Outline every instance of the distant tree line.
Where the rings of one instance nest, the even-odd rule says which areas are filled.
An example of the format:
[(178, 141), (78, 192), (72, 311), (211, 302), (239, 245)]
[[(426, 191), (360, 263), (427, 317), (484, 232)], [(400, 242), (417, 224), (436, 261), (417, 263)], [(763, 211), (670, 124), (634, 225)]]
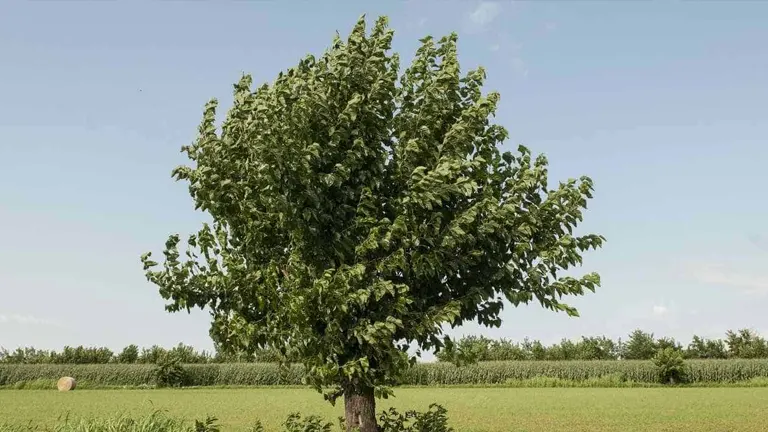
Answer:
[(682, 354), (684, 359), (717, 359), (738, 358), (745, 359), (768, 358), (768, 342), (754, 331), (747, 329), (727, 332), (725, 339), (710, 339), (696, 336), (685, 346), (674, 339), (665, 337), (657, 338), (651, 333), (640, 330), (633, 331), (625, 341), (617, 341), (604, 337), (583, 337), (576, 341), (564, 339), (559, 343), (546, 346), (539, 341), (526, 339), (519, 343), (504, 339), (491, 339), (481, 336), (470, 336), (459, 339), (453, 346), (436, 354), (439, 361), (458, 363), (478, 361), (513, 360), (650, 360), (660, 350), (670, 348)]
[(222, 363), (253, 362), (276, 362), (283, 358), (279, 351), (270, 349), (263, 349), (249, 355), (244, 353), (232, 354), (216, 351), (197, 351), (193, 346), (181, 344), (169, 349), (157, 345), (141, 349), (135, 344), (129, 345), (117, 353), (108, 348), (104, 347), (65, 346), (62, 351), (50, 350), (43, 350), (30, 347), (18, 348), (11, 352), (0, 347), (0, 363), (11, 364), (105, 364), (109, 363), (130, 364), (158, 364), (169, 358), (185, 364)]
[[(436, 355), (438, 361), (457, 363), (504, 360), (650, 360), (660, 349), (671, 348), (681, 353), (685, 359), (721, 359), (734, 358), (747, 359), (768, 358), (768, 341), (749, 328), (735, 331), (727, 331), (725, 339), (708, 339), (695, 335), (686, 346), (671, 338), (656, 338), (653, 334), (639, 330), (633, 331), (625, 341), (602, 337), (583, 337), (578, 340), (563, 339), (560, 343), (545, 345), (537, 340), (525, 339), (520, 343), (505, 339), (492, 339), (482, 336), (463, 337)], [(133, 364), (156, 364), (170, 358), (186, 364), (256, 362), (265, 363), (276, 362), (286, 357), (275, 349), (260, 349), (251, 354), (240, 353), (230, 354), (215, 349), (211, 352), (195, 350), (192, 346), (180, 344), (169, 349), (158, 346), (140, 349), (137, 345), (130, 345), (116, 353), (105, 347), (66, 346), (62, 351), (36, 349), (32, 347), (19, 348), (13, 351), (0, 348), (0, 363), (13, 364), (103, 364), (110, 363)], [(296, 361), (288, 354), (287, 361)]]

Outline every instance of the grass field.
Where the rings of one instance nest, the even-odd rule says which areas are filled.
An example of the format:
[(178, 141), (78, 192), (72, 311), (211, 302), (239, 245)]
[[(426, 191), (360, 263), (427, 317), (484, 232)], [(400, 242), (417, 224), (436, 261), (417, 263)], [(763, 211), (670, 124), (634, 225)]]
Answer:
[[(768, 424), (768, 388), (640, 388), (630, 389), (580, 388), (566, 389), (550, 388), (528, 389), (498, 388), (404, 388), (396, 390), (396, 398), (379, 404), (378, 412), (390, 405), (402, 410), (409, 409), (425, 410), (432, 401), (447, 407), (451, 422), (458, 432), (563, 431), (756, 431), (765, 431)], [(342, 410), (341, 406), (331, 407), (314, 391), (299, 389), (188, 389), (184, 390), (84, 390), (66, 393), (51, 391), (0, 391), (0, 422), (15, 425), (41, 424), (48, 426), (56, 425), (58, 416), (112, 417), (119, 414), (146, 415), (156, 409), (167, 410), (170, 415), (193, 419), (202, 419), (209, 414), (219, 418), (224, 431), (245, 430), (258, 417), (269, 430), (276, 430), (291, 411), (321, 415), (335, 423)]]

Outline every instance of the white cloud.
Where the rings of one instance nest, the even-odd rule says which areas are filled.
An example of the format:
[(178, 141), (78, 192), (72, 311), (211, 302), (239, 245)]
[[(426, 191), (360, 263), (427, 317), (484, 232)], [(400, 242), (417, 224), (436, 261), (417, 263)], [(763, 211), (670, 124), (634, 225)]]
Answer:
[(660, 305), (654, 305), (653, 308), (653, 314), (656, 316), (662, 316), (667, 314), (668, 312), (668, 308), (664, 306)]
[(489, 50), (493, 52), (501, 52), (497, 55), (499, 59), (504, 60), (506, 64), (512, 71), (516, 75), (524, 78), (528, 76), (528, 68), (522, 56), (523, 44), (510, 39), (507, 35), (498, 35), (497, 40), (495, 43), (489, 46)]
[(544, 24), (545, 31), (550, 32), (557, 30), (558, 26), (559, 25), (555, 22), (548, 22)]
[(747, 294), (768, 294), (768, 274), (758, 274), (751, 272), (741, 271), (727, 268), (721, 265), (698, 265), (690, 271), (691, 276), (698, 282), (714, 285), (726, 286), (740, 289)]
[(528, 69), (525, 63), (521, 57), (513, 57), (511, 60), (512, 64), (512, 68), (519, 74), (524, 77), (524, 78), (528, 76)]
[(764, 252), (768, 252), (768, 241), (760, 235), (756, 234), (749, 234), (747, 237), (749, 242), (759, 249)]
[(479, 3), (478, 7), (469, 15), (471, 22), (481, 27), (486, 25), (493, 21), (501, 12), (501, 6), (496, 2), (492, 2), (484, 1)]
[(31, 315), (9, 314), (11, 315), (0, 314), (0, 323), (11, 323), (25, 325), (50, 325), (57, 326), (58, 324), (53, 321), (45, 319), (35, 317)]

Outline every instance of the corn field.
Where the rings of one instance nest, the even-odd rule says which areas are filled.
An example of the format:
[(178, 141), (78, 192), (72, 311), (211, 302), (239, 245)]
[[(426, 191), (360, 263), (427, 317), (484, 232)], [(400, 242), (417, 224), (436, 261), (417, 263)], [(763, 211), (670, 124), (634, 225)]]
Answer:
[[(502, 384), (509, 381), (522, 380), (544, 377), (573, 381), (583, 381), (607, 377), (615, 378), (621, 381), (629, 381), (641, 383), (655, 383), (658, 379), (658, 372), (652, 361), (499, 361), (497, 362), (485, 362), (459, 367), (444, 363), (418, 365), (406, 372), (404, 384), (416, 385)], [(768, 360), (693, 360), (686, 363), (688, 381), (692, 383), (726, 383), (744, 381), (755, 378), (768, 377)]]
[[(405, 372), (401, 385), (443, 386), (448, 385), (484, 385), (501, 384), (544, 377), (579, 382), (609, 377), (613, 380), (641, 383), (655, 383), (658, 379), (658, 372), (651, 361), (494, 361), (459, 367), (446, 363), (418, 364)], [(78, 387), (123, 386), (139, 387), (155, 385), (155, 366), (147, 364), (57, 365), (0, 365), (0, 386), (21, 388), (33, 383), (52, 389), (54, 381), (62, 376), (74, 376), (78, 381)], [(275, 364), (261, 363), (233, 363), (229, 364), (188, 364), (183, 366), (186, 375), (185, 386), (273, 386), (302, 384), (303, 368), (295, 364), (285, 371)], [(733, 383), (768, 377), (768, 360), (741, 360), (691, 360), (686, 362), (687, 381), (691, 383)]]

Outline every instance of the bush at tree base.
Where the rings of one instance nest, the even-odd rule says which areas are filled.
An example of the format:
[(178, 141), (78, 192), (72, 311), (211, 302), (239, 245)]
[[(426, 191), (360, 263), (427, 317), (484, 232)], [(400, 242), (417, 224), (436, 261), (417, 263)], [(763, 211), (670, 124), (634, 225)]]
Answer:
[[(449, 427), (448, 423), (447, 410), (439, 404), (433, 403), (426, 412), (420, 412), (412, 409), (401, 414), (394, 408), (381, 412), (379, 416), (379, 432), (454, 432), (453, 428)], [(283, 424), (285, 432), (332, 432), (333, 424), (316, 415), (303, 416), (296, 412), (290, 414)], [(196, 421), (195, 432), (220, 432), (215, 417), (208, 417), (205, 422)], [(267, 432), (261, 422), (257, 420), (249, 430), (249, 432)], [(339, 431), (345, 431), (344, 417), (339, 417)]]
[(448, 426), (447, 412), (445, 408), (437, 404), (432, 403), (427, 412), (408, 411), (403, 414), (398, 413), (396, 409), (392, 408), (382, 413), (379, 418), (379, 424), (382, 432), (453, 432), (454, 430)]

